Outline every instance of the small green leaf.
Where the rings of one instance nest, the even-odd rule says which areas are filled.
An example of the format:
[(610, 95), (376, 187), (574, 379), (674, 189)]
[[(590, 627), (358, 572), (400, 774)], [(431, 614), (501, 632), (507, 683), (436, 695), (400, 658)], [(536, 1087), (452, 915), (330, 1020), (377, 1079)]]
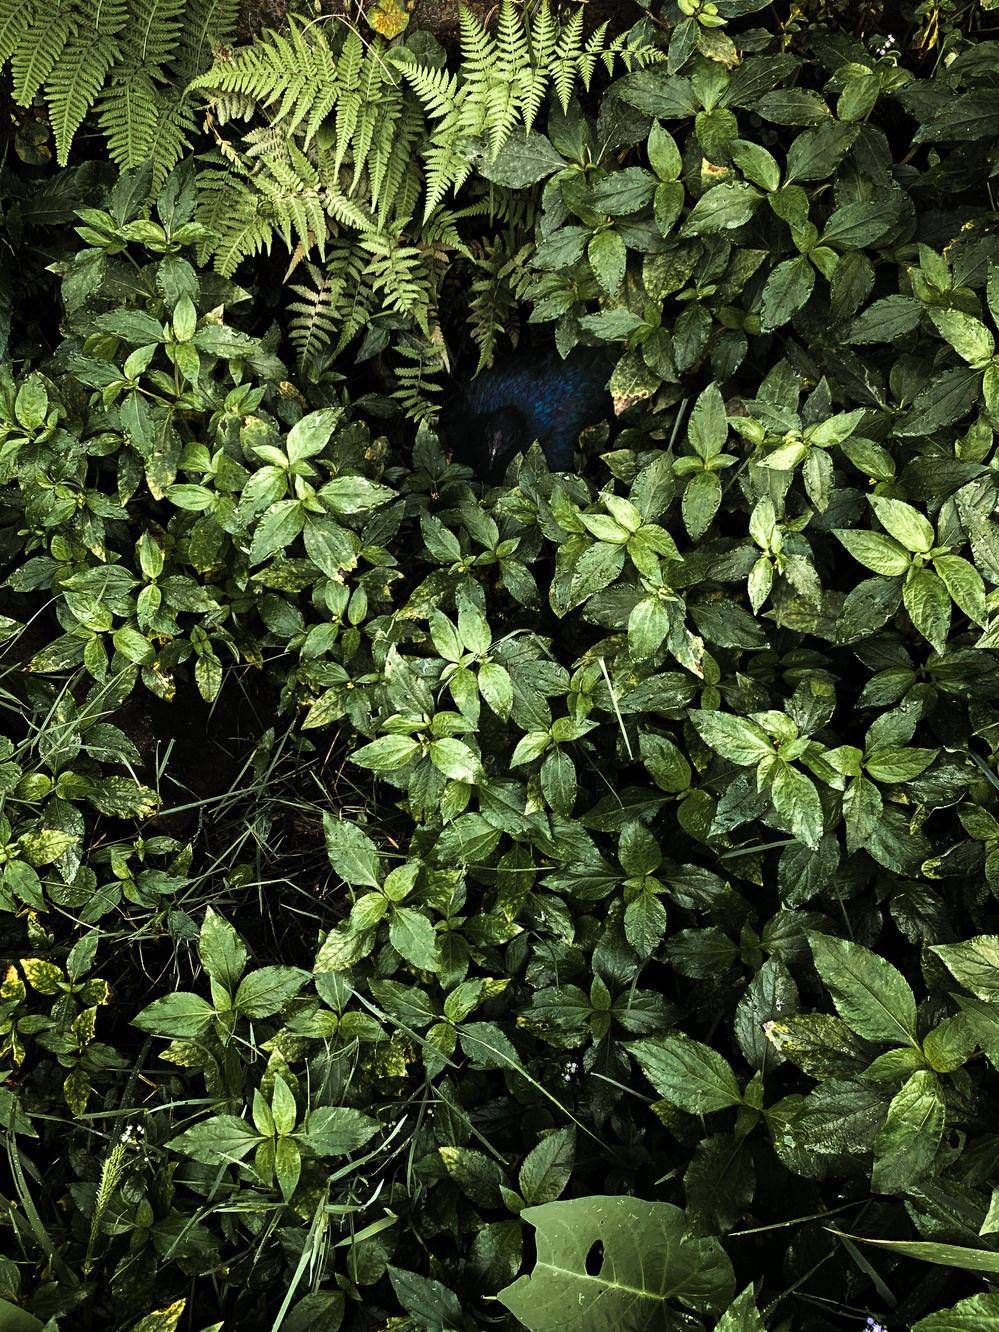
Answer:
[(389, 935), (392, 946), (411, 964), (421, 970), (435, 970), (441, 965), (436, 933), (432, 924), (419, 910), (407, 907), (394, 907), (390, 918)]
[(829, 990), (841, 1018), (859, 1035), (871, 1040), (918, 1046), (915, 999), (909, 986), (899, 972), (885, 960), (861, 945), (810, 931), (808, 938), (816, 968)]
[(756, 723), (746, 718), (718, 711), (699, 711), (691, 710), (689, 714), (690, 720), (705, 743), (723, 758), (742, 766), (746, 766), (774, 756), (775, 748), (772, 740)]
[(928, 1070), (921, 1070), (914, 1073), (892, 1100), (887, 1119), (874, 1144), (875, 1161), (872, 1177), (872, 1189), (884, 1193), (905, 1193), (930, 1169), (941, 1140), (945, 1121), (944, 1095), (936, 1074)]
[(723, 1056), (704, 1044), (675, 1033), (670, 1033), (662, 1037), (642, 1039), (631, 1043), (628, 1047), (659, 1094), (690, 1114), (702, 1114), (740, 1104), (742, 1100), (738, 1085), (729, 1065)]
[(918, 569), (912, 568), (903, 585), (903, 600), (905, 608), (918, 632), (928, 641), (935, 651), (942, 655), (945, 651), (951, 616), (951, 599), (944, 581), (932, 570), (927, 568)]
[(898, 541), (906, 550), (916, 553), (928, 553), (934, 545), (934, 531), (928, 520), (912, 506), (901, 501), (875, 496), (871, 501), (878, 518), (888, 533)]

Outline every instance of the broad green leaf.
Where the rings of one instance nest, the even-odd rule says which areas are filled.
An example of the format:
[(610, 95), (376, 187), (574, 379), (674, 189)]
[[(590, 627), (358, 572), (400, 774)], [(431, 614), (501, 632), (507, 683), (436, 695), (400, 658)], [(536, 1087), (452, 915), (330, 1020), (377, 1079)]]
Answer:
[(232, 1005), (243, 1016), (255, 1019), (271, 1016), (279, 1011), (282, 1006), (295, 996), (309, 978), (309, 973), (295, 967), (274, 965), (261, 968), (249, 974), (241, 981)]
[(933, 558), (933, 569), (939, 575), (951, 597), (961, 610), (977, 625), (984, 626), (988, 618), (986, 606), (984, 583), (978, 570), (969, 562), (957, 555), (943, 555)]
[[(472, 1244), (466, 1271), (487, 1290), (494, 1291), (513, 1279), (521, 1269), (523, 1253), (522, 1227), (518, 1218), (505, 1221), (491, 1222), (478, 1231)], [(516, 1196), (508, 1189), (504, 1195), (505, 1204), (519, 1214), (519, 1199), (515, 1202)]]
[(807, 776), (780, 759), (770, 789), (775, 807), (789, 832), (813, 850), (818, 848), (823, 832), (823, 816), (821, 803), (816, 786)]
[(681, 503), (681, 508), (684, 524), (691, 539), (695, 541), (699, 540), (711, 525), (719, 509), (722, 496), (721, 480), (715, 471), (702, 471), (692, 476), (685, 487)]
[(904, 1193), (924, 1175), (931, 1166), (941, 1141), (946, 1116), (943, 1091), (936, 1074), (928, 1070), (921, 1070), (914, 1073), (892, 1100), (887, 1119), (874, 1144), (875, 1160), (871, 1186), (875, 1191), (885, 1193)]
[(859, 847), (868, 844), (883, 813), (883, 802), (879, 788), (869, 779), (858, 777), (851, 780), (843, 797), (843, 812), (847, 835), (847, 852), (852, 855)]
[(878, 781), (895, 783), (911, 780), (921, 774), (935, 759), (940, 750), (932, 749), (889, 746), (874, 753), (863, 761), (863, 766), (868, 775)]
[(608, 296), (615, 296), (624, 278), (627, 262), (627, 248), (622, 238), (612, 227), (600, 232), (590, 241), (587, 251), (587, 256), (597, 280)]
[(941, 334), (968, 364), (977, 369), (985, 368), (996, 350), (993, 336), (982, 322), (961, 310), (954, 309), (930, 308), (929, 314)]
[(696, 454), (706, 461), (712, 459), (723, 450), (729, 431), (724, 402), (718, 385), (712, 384), (700, 394), (692, 410), (688, 424), (688, 439)]
[(389, 1016), (405, 1026), (420, 1028), (439, 1018), (442, 1012), (435, 1002), (420, 987), (403, 985), (392, 980), (372, 980), (369, 985), (372, 996)]
[(945, 945), (932, 945), (930, 950), (936, 954), (959, 983), (980, 999), (992, 1002), (999, 1002), (999, 935), (981, 935), (960, 943)]
[(378, 1132), (381, 1126), (378, 1121), (352, 1108), (338, 1107), (321, 1107), (310, 1112), (300, 1139), (321, 1157), (332, 1157), (345, 1155), (361, 1148)]
[(516, 1051), (509, 1039), (494, 1022), (465, 1023), (459, 1030), (459, 1040), (463, 1051), (475, 1069), (521, 1069), (521, 1063)]
[(897, 540), (907, 551), (926, 554), (934, 545), (934, 530), (928, 520), (912, 506), (899, 500), (876, 496), (871, 501), (879, 520), (889, 534)]
[(890, 578), (907, 573), (911, 563), (911, 556), (900, 543), (883, 534), (864, 530), (834, 529), (834, 534), (858, 562), (877, 573)]
[(520, 1193), (528, 1206), (539, 1205), (557, 1200), (570, 1180), (575, 1161), (575, 1127), (571, 1125), (552, 1131), (540, 1141), (525, 1158), (521, 1165), (518, 1178)]
[(916, 1030), (916, 1005), (911, 989), (899, 972), (885, 960), (861, 945), (822, 934), (809, 932), (808, 938), (816, 968), (831, 994), (840, 1017), (859, 1035), (871, 1040), (919, 1046)]
[(811, 295), (815, 282), (815, 270), (803, 254), (795, 258), (781, 261), (773, 270), (768, 279), (763, 292), (763, 331), (772, 331), (787, 323), (796, 312), (801, 309)]
[(345, 882), (354, 886), (379, 887), (378, 867), (379, 863), (377, 848), (356, 823), (340, 818), (334, 818), (328, 811), (324, 811), (323, 822), (327, 854), (333, 868)]
[(753, 1286), (749, 1284), (736, 1298), (717, 1324), (715, 1332), (765, 1332), (765, 1324), (756, 1307)]
[(740, 227), (752, 217), (765, 197), (758, 189), (744, 181), (728, 181), (721, 183), (706, 191), (697, 202), (680, 231), (682, 237), (695, 237)]
[(247, 1153), (262, 1141), (261, 1135), (252, 1130), (242, 1118), (225, 1114), (212, 1117), (172, 1139), (167, 1146), (205, 1164), (218, 1168), (220, 1162), (241, 1160)]
[(682, 752), (667, 736), (643, 730), (639, 738), (642, 758), (651, 777), (660, 788), (672, 794), (688, 790), (691, 782), (691, 768)]
[(207, 972), (213, 981), (220, 985), (231, 995), (235, 993), (245, 967), (247, 955), (245, 945), (231, 925), (221, 917), (209, 906), (206, 911), (199, 939), (199, 954)]
[(501, 1206), (502, 1202), (500, 1189), (506, 1182), (506, 1174), (499, 1162), (477, 1150), (466, 1147), (444, 1146), (437, 1149), (448, 1173), (465, 1195), (474, 1203), (481, 1207), (492, 1208)]
[(666, 910), (654, 892), (644, 890), (625, 907), (624, 926), (626, 938), (641, 959), (649, 958), (665, 936), (667, 920)]
[(436, 933), (432, 924), (419, 910), (407, 907), (394, 907), (390, 918), (389, 937), (393, 947), (411, 964), (421, 970), (436, 970), (441, 963)]
[(22, 1307), (14, 1304), (4, 1298), (0, 1298), (0, 1325), (8, 1332), (43, 1332), (45, 1325), (41, 1320)]
[[(670, 618), (662, 598), (658, 596), (648, 596), (637, 602), (630, 612), (627, 627), (629, 649), (636, 661), (646, 661), (657, 652), (670, 631)], [(522, 737), (515, 752), (520, 753), (522, 744), (529, 737)]]
[(420, 752), (420, 744), (406, 735), (385, 735), (353, 752), (350, 756), (353, 762), (377, 772), (397, 769), (403, 766)]
[(200, 996), (185, 992), (177, 992), (154, 1001), (132, 1019), (132, 1024), (143, 1030), (174, 1039), (185, 1040), (194, 1038), (201, 1034), (215, 1017), (215, 1009)]
[(699, 711), (691, 710), (689, 714), (690, 720), (705, 743), (723, 758), (745, 767), (775, 755), (774, 743), (760, 726), (746, 718), (718, 711)]
[(840, 336), (847, 342), (891, 342), (902, 333), (911, 333), (923, 316), (923, 304), (910, 296), (887, 296), (869, 306), (847, 325)]
[(755, 184), (771, 193), (780, 187), (780, 171), (777, 161), (767, 149), (751, 141), (738, 139), (728, 142), (728, 150), (737, 167)]
[[(914, 1323), (911, 1332), (999, 1332), (999, 1295), (990, 1291), (980, 1293), (959, 1301), (949, 1309), (934, 1312)], [(912, 1244), (909, 1256), (922, 1260), (970, 1270), (995, 1271), (993, 1267), (982, 1266), (996, 1254), (949, 1245), (916, 1242)]]
[[(647, 150), (650, 164), (660, 180), (668, 182), (677, 180), (682, 171), (682, 158), (675, 140), (671, 134), (665, 130), (658, 120), (654, 120), (648, 137)], [(619, 86), (626, 81), (622, 80)]]
[(816, 1079), (847, 1078), (863, 1072), (871, 1061), (873, 1048), (857, 1036), (841, 1018), (829, 1014), (811, 1013), (771, 1019), (764, 1024), (766, 1037), (782, 1056)]
[(387, 1266), (387, 1271), (397, 1298), (417, 1328), (429, 1330), (447, 1328), (460, 1329), (464, 1320), (461, 1303), (453, 1292), (439, 1282), (413, 1271)]
[[(684, 1212), (670, 1204), (623, 1197), (597, 1197), (550, 1203), (526, 1209), (520, 1215), (536, 1227), (537, 1260), (533, 1271), (499, 1292), (498, 1299), (532, 1332), (644, 1332), (651, 1328), (681, 1328), (686, 1317), (668, 1306), (673, 1298), (698, 1311), (721, 1311), (731, 1300), (735, 1283), (731, 1264), (716, 1240), (684, 1237)], [(593, 1250), (603, 1255), (598, 1274), (590, 1275), (587, 1260)]]
[[(516, 126), (495, 155), (480, 161), (478, 169), (486, 178), (510, 189), (523, 189), (564, 168), (565, 160), (555, 149), (545, 136), (535, 131), (528, 131), (522, 126)], [(396, 11), (401, 21), (408, 23), (408, 12), (400, 6)]]
[(917, 630), (939, 654), (944, 654), (951, 616), (951, 599), (943, 580), (929, 568), (916, 569), (912, 568), (903, 585), (903, 600), (905, 608)]
[(756, 1187), (756, 1175), (745, 1137), (730, 1133), (718, 1133), (702, 1139), (684, 1176), (687, 1227), (692, 1233), (710, 1235), (728, 1232), (751, 1203)]
[(926, 1060), (935, 1072), (951, 1072), (963, 1066), (975, 1048), (977, 1041), (973, 1023), (966, 1013), (962, 1012), (943, 1020), (923, 1039), (923, 1052)]
[(285, 1203), (290, 1200), (299, 1182), (302, 1164), (300, 1151), (298, 1145), (292, 1138), (279, 1136), (274, 1143), (274, 1174)]
[(837, 121), (827, 120), (799, 135), (791, 144), (787, 154), (785, 181), (786, 185), (796, 182), (825, 180), (831, 176), (860, 133), (860, 126), (843, 124)]
[(742, 1100), (738, 1085), (729, 1065), (722, 1055), (700, 1042), (671, 1033), (661, 1037), (642, 1039), (631, 1043), (628, 1047), (630, 1053), (636, 1058), (650, 1082), (662, 1096), (690, 1114), (702, 1114), (740, 1104)]

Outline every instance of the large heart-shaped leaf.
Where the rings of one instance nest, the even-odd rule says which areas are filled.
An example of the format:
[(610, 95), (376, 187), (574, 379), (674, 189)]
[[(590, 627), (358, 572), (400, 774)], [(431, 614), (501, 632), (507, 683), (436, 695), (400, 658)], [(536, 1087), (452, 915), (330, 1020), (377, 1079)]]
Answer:
[(725, 1309), (734, 1295), (734, 1275), (730, 1261), (716, 1240), (684, 1236), (684, 1212), (670, 1204), (623, 1197), (593, 1196), (527, 1208), (519, 1215), (536, 1227), (537, 1262), (531, 1276), (523, 1276), (497, 1294), (500, 1301), (532, 1332), (668, 1332), (688, 1322), (669, 1302), (675, 1300), (698, 1312)]

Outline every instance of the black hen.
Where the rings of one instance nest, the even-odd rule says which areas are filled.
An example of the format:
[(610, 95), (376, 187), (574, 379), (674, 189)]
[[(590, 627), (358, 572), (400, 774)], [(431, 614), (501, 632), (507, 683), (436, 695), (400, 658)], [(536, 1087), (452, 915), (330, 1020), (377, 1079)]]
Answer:
[(566, 471), (572, 468), (574, 451), (581, 430), (605, 419), (614, 420), (613, 405), (607, 386), (612, 366), (604, 348), (578, 346), (563, 360), (556, 349), (545, 353), (525, 352), (498, 364), (464, 383), (460, 393), (443, 408), (440, 424), (454, 459), (474, 468), (483, 479), (494, 484), (500, 483), (512, 458), (538, 440), (551, 470)]

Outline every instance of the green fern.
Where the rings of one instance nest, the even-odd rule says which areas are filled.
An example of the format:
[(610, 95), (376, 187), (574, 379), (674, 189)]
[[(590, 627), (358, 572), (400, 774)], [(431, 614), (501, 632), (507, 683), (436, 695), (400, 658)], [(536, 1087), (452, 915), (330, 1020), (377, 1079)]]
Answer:
[(299, 357), (299, 369), (305, 369), (330, 343), (334, 344), (334, 357), (368, 326), (379, 305), (368, 272), (368, 256), (356, 242), (334, 240), (330, 244), (329, 259), (324, 269), (310, 263), (305, 267), (312, 286), (294, 285), (290, 289), (303, 299), (288, 305), (292, 315), (290, 334)]
[(532, 20), (509, 0), (502, 0), (496, 38), (483, 29), (469, 10), (461, 9), (462, 65), (460, 77), (420, 64), (413, 53), (402, 49), (392, 55), (422, 102), (427, 115), (436, 121), (425, 155), (427, 183), (424, 217), (430, 217), (450, 191), (460, 189), (472, 172), (468, 149), (479, 141), (486, 143), (494, 159), (519, 122), (530, 131), (552, 82), (565, 111), (576, 77), (588, 87), (598, 58), (611, 65), (624, 38), (607, 47), (604, 42), (607, 25), (603, 25), (582, 45), (582, 10), (566, 18), (554, 17), (546, 0)]
[(21, 39), (10, 55), (14, 98), (21, 106), (30, 106), (51, 73), (68, 43), (79, 32), (79, 20), (74, 10), (56, 0), (43, 0), (34, 7), (31, 24), (21, 33)]
[(401, 339), (395, 346), (395, 350), (412, 364), (397, 364), (394, 369), (394, 376), (397, 382), (390, 395), (399, 402), (407, 418), (419, 422), (432, 421), (440, 411), (440, 405), (432, 395), (440, 395), (443, 389), (437, 378), (446, 370), (443, 348), (429, 342), (412, 345)]
[(52, 125), (56, 143), (58, 163), (66, 165), (75, 133), (104, 85), (108, 72), (121, 56), (121, 45), (115, 36), (125, 24), (127, 17), (124, 2), (105, 6), (98, 4), (90, 6), (94, 11), (86, 28), (67, 43), (48, 81), (47, 91)]
[[(241, 260), (281, 239), (292, 255), (289, 273), (304, 261), (308, 281), (293, 288), (291, 335), (302, 369), (336, 346), (336, 355), (380, 316), (427, 348), (440, 344), (440, 297), (455, 253), (473, 263), (472, 323), (482, 356), (488, 360), (501, 334), (511, 331), (525, 277), (526, 235), (534, 221), (537, 198), (479, 182), (466, 208), (450, 209), (446, 199), (469, 181), (478, 152), (496, 154), (519, 124), (530, 130), (552, 90), (566, 103), (578, 76), (588, 83), (598, 59), (615, 59), (601, 29), (584, 43), (581, 13), (557, 18), (544, 2), (531, 19), (504, 0), (494, 36), (466, 9), (461, 10), (462, 62), (458, 75), (423, 61), (405, 46), (390, 47), (377, 35), (365, 42), (345, 21), (306, 23), (291, 19), (284, 35), (270, 32), (238, 54), (220, 53), (213, 68), (193, 78), (189, 87), (202, 93), (219, 150), (199, 176), (199, 221), (218, 235), (213, 258), (218, 272), (229, 277)], [(462, 221), (485, 215), (508, 223), (507, 247), (496, 246), (477, 265), (458, 228)], [(407, 367), (400, 393), (404, 406), (422, 419), (432, 411), (419, 368)], [(236, 141), (222, 138), (223, 127), (255, 105), (259, 122)]]
[(188, 90), (209, 90), (213, 96), (237, 93), (253, 99), (263, 109), (273, 110), (272, 120), (288, 120), (288, 133), (294, 133), (303, 120), (307, 120), (304, 142), (308, 145), (321, 124), (333, 109), (341, 92), (338, 68), (320, 25), (310, 25), (307, 37), (304, 23), (289, 17), (289, 39), (272, 31), (264, 33), (254, 45), (241, 51), (235, 58), (225, 55), (210, 69), (189, 81)]
[(534, 250), (533, 244), (524, 244), (513, 254), (505, 237), (497, 236), (488, 247), (483, 258), (477, 261), (478, 275), (472, 282), (467, 323), (472, 324), (472, 337), (479, 349), (479, 361), (476, 373), (486, 367), (494, 356), (499, 338), (504, 335), (515, 337), (519, 327), (519, 303), (534, 274), (527, 263)]
[(153, 159), (153, 187), (157, 189), (187, 148), (195, 120), (181, 90), (210, 63), (212, 45), (227, 40), (234, 29), (238, 0), (33, 0), (0, 0), (0, 63), (9, 62), (14, 100), (26, 107), (42, 92), (48, 101), (58, 163), (65, 165), (81, 123), (95, 107), (111, 158), (123, 169)]

